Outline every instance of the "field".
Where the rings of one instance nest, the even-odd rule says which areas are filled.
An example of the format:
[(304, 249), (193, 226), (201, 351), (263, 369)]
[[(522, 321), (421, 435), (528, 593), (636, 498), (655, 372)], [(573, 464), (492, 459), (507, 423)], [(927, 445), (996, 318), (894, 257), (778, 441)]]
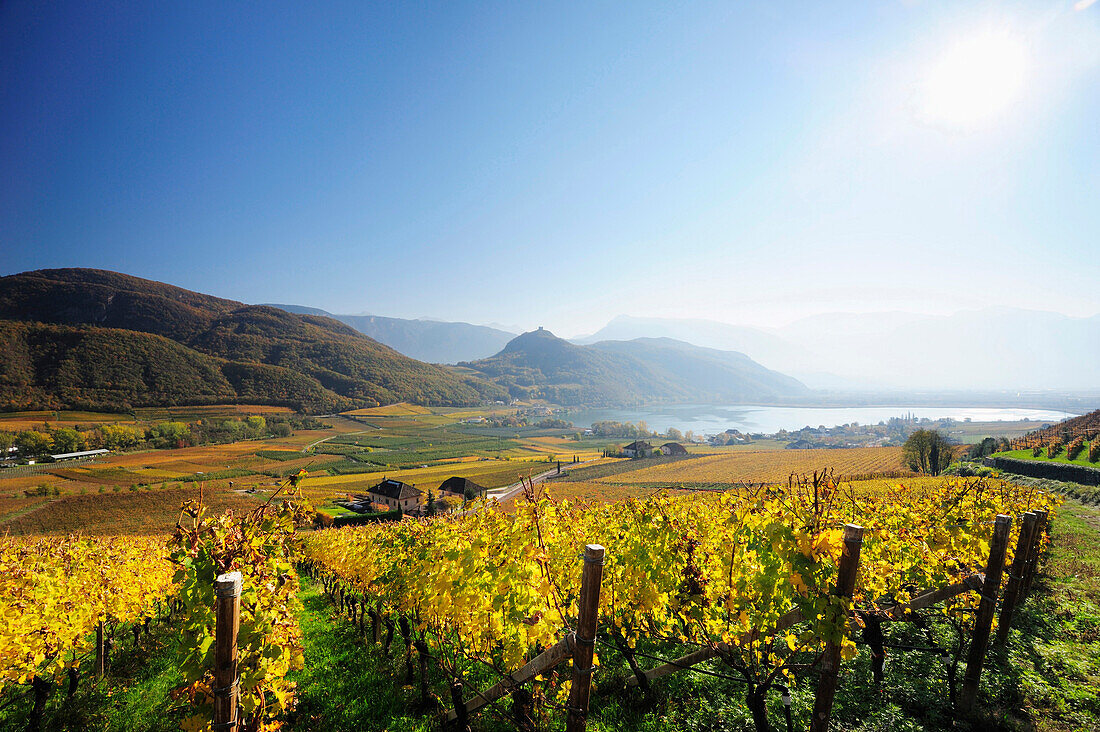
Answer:
[(985, 422), (976, 421), (956, 423), (951, 429), (946, 431), (949, 437), (962, 443), (967, 444), (977, 443), (987, 437), (1016, 439), (1036, 429), (1037, 423), (1033, 421), (1021, 420), (1019, 421), (1007, 421)]
[(387, 405), (367, 408), (346, 412), (347, 415), (354, 416), (386, 416), (391, 417), (398, 416), (421, 415), (428, 415), (432, 413), (431, 409), (422, 406), (405, 403), (399, 403), (397, 404)]
[(132, 424), (137, 421), (133, 415), (127, 414), (69, 411), (25, 411), (17, 412), (0, 413), (0, 430), (13, 432), (34, 429), (40, 429), (47, 423), (53, 427), (76, 427), (97, 424)]
[(385, 477), (401, 481), (419, 488), (423, 491), (436, 489), (440, 483), (453, 476), (465, 477), (489, 489), (507, 486), (518, 482), (520, 478), (540, 473), (555, 466), (544, 461), (516, 460), (503, 461), (491, 460), (480, 461), (451, 462), (428, 467), (403, 470), (380, 471), (364, 475), (356, 474), (306, 478), (302, 484), (310, 498), (327, 497), (337, 494), (365, 492), (368, 487), (376, 484)]
[(740, 483), (773, 483), (786, 482), (789, 476), (810, 474), (815, 471), (832, 470), (838, 479), (884, 475), (908, 475), (909, 471), (903, 469), (901, 462), (901, 448), (895, 447), (874, 448), (825, 449), (819, 450), (768, 450), (764, 451), (738, 450), (648, 466), (644, 466), (648, 461), (639, 461), (639, 469), (598, 478), (598, 482), (613, 484), (709, 486), (730, 485)]
[[(317, 504), (350, 492), (361, 492), (386, 476), (412, 483), (426, 492), (452, 476), (464, 476), (489, 489), (511, 485), (523, 477), (542, 472), (558, 461), (597, 459), (602, 443), (579, 443), (565, 437), (574, 431), (525, 428), (494, 430), (459, 422), (479, 413), (473, 410), (429, 409), (408, 405), (392, 405), (324, 419), (331, 428), (300, 430), (287, 437), (246, 440), (228, 444), (116, 453), (90, 461), (24, 466), (0, 471), (0, 530), (18, 534), (81, 531), (92, 533), (165, 533), (174, 527), (182, 497), (194, 495), (199, 485), (206, 487), (216, 509), (250, 505), (260, 496), (266, 497), (287, 476), (307, 470), (306, 491)], [(285, 412), (268, 407), (223, 406), (136, 411), (138, 425), (169, 419), (234, 418), (247, 414)], [(52, 426), (61, 417), (73, 424), (101, 424), (108, 420), (135, 422), (135, 415), (36, 412), (7, 414), (8, 423), (40, 428), (48, 417)], [(255, 489), (256, 495), (242, 494), (242, 489)]]
[[(575, 502), (599, 502), (608, 503), (620, 501), (632, 498), (640, 499), (667, 489), (662, 488), (642, 487), (631, 485), (611, 485), (604, 483), (580, 481), (554, 481), (541, 484), (552, 499)], [(692, 492), (673, 489), (667, 492), (673, 495), (686, 494)]]
[[(185, 501), (198, 497), (199, 491), (196, 485), (192, 487), (151, 489), (70, 496), (49, 500), (37, 499), (25, 506), (25, 511), (0, 523), (0, 530), (15, 536), (78, 533), (97, 535), (141, 534), (146, 535), (167, 534), (180, 517), (180, 508)], [(259, 505), (260, 497), (229, 490), (208, 489), (203, 499), (215, 515), (229, 509), (247, 510)], [(4, 510), (4, 504), (0, 502), (0, 511)]]

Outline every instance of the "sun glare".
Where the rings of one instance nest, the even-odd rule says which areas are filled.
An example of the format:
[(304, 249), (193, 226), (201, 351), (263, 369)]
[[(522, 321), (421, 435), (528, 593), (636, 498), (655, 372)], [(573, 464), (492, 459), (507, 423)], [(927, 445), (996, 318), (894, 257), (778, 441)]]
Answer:
[(1029, 63), (1027, 48), (1019, 38), (1005, 31), (986, 31), (960, 41), (945, 50), (934, 62), (925, 79), (920, 93), (919, 112), (924, 122), (965, 131), (977, 129), (993, 122), (1003, 115), (1022, 94)]

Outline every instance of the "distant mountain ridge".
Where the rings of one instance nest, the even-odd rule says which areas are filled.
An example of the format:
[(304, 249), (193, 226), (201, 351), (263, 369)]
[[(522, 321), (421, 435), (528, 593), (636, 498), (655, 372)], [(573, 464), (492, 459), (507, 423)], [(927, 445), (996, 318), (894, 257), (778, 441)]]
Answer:
[(624, 406), (666, 402), (746, 402), (775, 401), (805, 395), (809, 390), (796, 380), (764, 368), (743, 354), (706, 349), (670, 339), (638, 339), (631, 341), (605, 341), (586, 346), (578, 345), (557, 337), (547, 330), (541, 329), (518, 335), (493, 357), (459, 364), (471, 373), (493, 380), (518, 398), (539, 398), (565, 405)]
[(409, 357), (432, 363), (453, 364), (487, 357), (500, 351), (516, 334), (495, 328), (461, 322), (453, 322), (419, 319), (407, 319), (369, 315), (352, 315), (332, 314), (320, 309), (297, 305), (271, 304), (292, 313), (321, 315), (335, 319)]
[(118, 273), (87, 269), (58, 269), (29, 272), (0, 278), (0, 406), (7, 408), (118, 408), (227, 401), (245, 401), (285, 405), (309, 411), (326, 411), (405, 400), (427, 404), (471, 404), (504, 396), (504, 391), (486, 382), (409, 358), (328, 317), (294, 314), (272, 307), (248, 305)]
[(916, 390), (1004, 390), (1097, 389), (1095, 364), (1100, 361), (1100, 315), (1082, 318), (1034, 310), (994, 308), (943, 315), (930, 315), (902, 312), (822, 314), (803, 319), (780, 328), (758, 328), (698, 319), (616, 317), (596, 333), (574, 339), (574, 343), (585, 344), (607, 339), (628, 340), (641, 337), (669, 337), (705, 347), (744, 352), (761, 364), (799, 378), (813, 388), (844, 390), (891, 389)]

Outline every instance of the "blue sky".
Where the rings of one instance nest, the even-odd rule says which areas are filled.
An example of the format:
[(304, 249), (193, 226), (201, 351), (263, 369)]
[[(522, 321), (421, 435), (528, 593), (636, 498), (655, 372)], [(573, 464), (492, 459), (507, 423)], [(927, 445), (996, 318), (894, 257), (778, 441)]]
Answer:
[(1090, 317), (1100, 306), (1100, 4), (1072, 3), (513, 3), (39, 3), (0, 3), (0, 274), (67, 265), (113, 269), (247, 302), (294, 302), (332, 310), (549, 327), (565, 335), (595, 330), (615, 314), (704, 318), (774, 326), (821, 312), (903, 310), (936, 313), (991, 306), (1037, 308)]

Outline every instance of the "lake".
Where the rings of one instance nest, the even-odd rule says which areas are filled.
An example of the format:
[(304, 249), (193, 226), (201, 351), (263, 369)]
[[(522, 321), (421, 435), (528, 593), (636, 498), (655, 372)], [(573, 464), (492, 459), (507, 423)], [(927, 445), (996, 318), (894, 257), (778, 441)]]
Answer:
[(807, 426), (816, 427), (821, 426), (832, 427), (849, 423), (872, 424), (909, 414), (917, 418), (940, 419), (949, 417), (961, 422), (968, 418), (976, 422), (1029, 420), (1036, 423), (1055, 422), (1076, 415), (1055, 410), (1016, 408), (941, 407), (790, 407), (735, 405), (667, 405), (632, 409), (587, 409), (572, 411), (565, 417), (579, 427), (590, 427), (594, 422), (607, 420), (636, 423), (640, 420), (645, 421), (649, 429), (664, 433), (671, 427), (684, 431), (691, 430), (698, 434), (716, 434), (732, 428), (746, 433), (773, 433), (782, 429), (797, 430)]

